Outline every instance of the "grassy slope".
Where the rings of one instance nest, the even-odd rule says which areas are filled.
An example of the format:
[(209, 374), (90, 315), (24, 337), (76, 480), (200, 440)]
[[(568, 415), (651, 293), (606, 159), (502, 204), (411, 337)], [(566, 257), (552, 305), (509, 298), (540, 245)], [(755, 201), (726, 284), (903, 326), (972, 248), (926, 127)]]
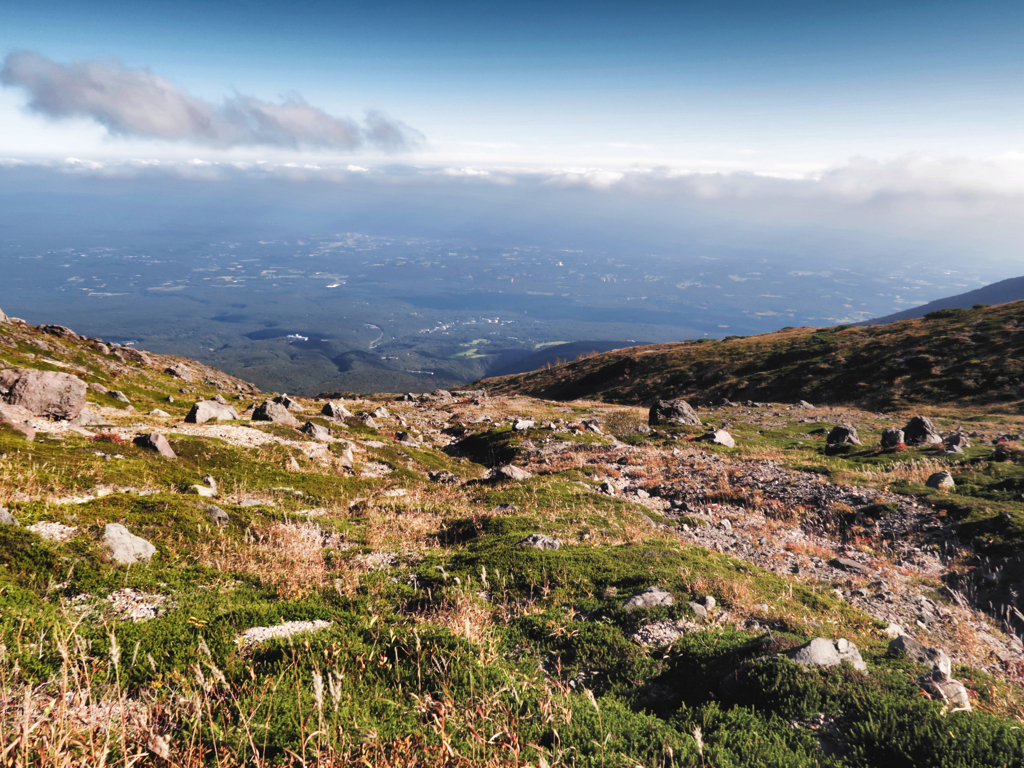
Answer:
[[(412, 450), (350, 419), (346, 437), (371, 442), (356, 463), (388, 465), (389, 475), (356, 477), (333, 466), (315, 466), (290, 443), (248, 448), (166, 430), (179, 458), (175, 463), (138, 448), (74, 435), (28, 443), (9, 429), (0, 428), (0, 495), (23, 524), (57, 520), (80, 529), (67, 543), (49, 542), (23, 529), (0, 525), (0, 741), (7, 763), (26, 765), (134, 763), (164, 765), (153, 737), (165, 738), (177, 765), (316, 764), (320, 765), (809, 766), (944, 765), (952, 753), (966, 766), (1017, 765), (1024, 756), (1024, 738), (1017, 727), (1024, 701), (1016, 687), (962, 666), (953, 672), (976, 692), (975, 713), (951, 713), (920, 696), (914, 680), (924, 668), (887, 655), (878, 622), (835, 597), (828, 587), (765, 572), (735, 558), (684, 544), (672, 530), (653, 528), (641, 516), (650, 509), (595, 493), (585, 464), (518, 483), (482, 484), (483, 466), (545, 437), (541, 431), (518, 434), (484, 425), (467, 445), (480, 465), (427, 446)], [(188, 404), (165, 401), (181, 382), (96, 355), (84, 344), (37, 336), (50, 346), (46, 358), (82, 366), (85, 378), (126, 390), (140, 412), (156, 405), (181, 418)], [(775, 632), (768, 634), (713, 622), (664, 648), (640, 646), (628, 638), (642, 623), (696, 618), (688, 603), (709, 594), (729, 613), (765, 603)], [(871, 674), (802, 672), (786, 661), (756, 659), (819, 634), (847, 636), (861, 646)], [(120, 522), (158, 546), (151, 564), (126, 568), (109, 562), (96, 540), (107, 522)], [(179, 492), (209, 471), (227, 493), (242, 490), (269, 503), (249, 508), (218, 501), (232, 518), (224, 530), (209, 525), (202, 501)], [(241, 630), (299, 620), (332, 622), (323, 632), (244, 648), (234, 641)], [(169, 598), (162, 615), (138, 624), (117, 617), (108, 598), (127, 588)], [(48, 367), (32, 344), (36, 332), (23, 328), (0, 349), (0, 364)], [(630, 593), (653, 583), (674, 593), (677, 604), (638, 614), (622, 610)], [(844, 753), (826, 755), (808, 722), (821, 714), (842, 724)], [(55, 499), (66, 492), (88, 492), (101, 484), (144, 486), (155, 494), (119, 493), (75, 505)], [(537, 418), (582, 418), (586, 410), (518, 400), (512, 407)], [(554, 553), (516, 548), (521, 537), (540, 530), (566, 542)], [(751, 451), (801, 439), (751, 433)], [(459, 487), (432, 482), (427, 473), (440, 469), (470, 481)], [(585, 434), (559, 436), (583, 449), (611, 439)], [(80, 702), (107, 706), (90, 726)], [(191, 386), (205, 397), (237, 384)], [(726, 693), (719, 682), (751, 660)], [(266, 431), (299, 440), (297, 433), (275, 425)], [(288, 458), (300, 458), (301, 472), (282, 469)], [(388, 404), (412, 419), (414, 405)], [(838, 468), (853, 458), (829, 457)]]
[(707, 403), (721, 398), (778, 402), (853, 403), (876, 409), (919, 403), (952, 402), (975, 405), (1020, 401), (1024, 376), (1024, 301), (976, 310), (947, 310), (927, 318), (871, 327), (792, 328), (758, 336), (655, 345), (611, 352), (533, 373), (486, 380), (481, 384), (494, 393), (515, 393), (560, 400), (587, 398), (624, 403), (642, 403), (654, 398), (683, 397)]

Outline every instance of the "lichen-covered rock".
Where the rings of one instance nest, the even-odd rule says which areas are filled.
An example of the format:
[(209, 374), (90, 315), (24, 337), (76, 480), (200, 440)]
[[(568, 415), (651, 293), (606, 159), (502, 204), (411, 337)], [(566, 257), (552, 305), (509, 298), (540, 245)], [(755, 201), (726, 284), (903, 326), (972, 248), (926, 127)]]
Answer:
[(803, 666), (815, 666), (824, 667), (837, 666), (846, 661), (859, 671), (866, 671), (867, 667), (860, 655), (856, 646), (845, 639), (832, 640), (824, 638), (815, 638), (807, 643), (785, 653), (793, 661)]
[(623, 607), (627, 612), (631, 612), (635, 610), (652, 608), (659, 606), (670, 606), (674, 604), (674, 597), (662, 588), (658, 586), (651, 586), (635, 594), (626, 601)]
[(12, 369), (0, 370), (0, 400), (11, 405), (24, 407), (36, 416), (42, 416), (58, 419), (75, 419), (86, 404), (87, 384), (74, 375), (64, 373), (21, 368)]
[(558, 539), (542, 534), (531, 534), (520, 541), (516, 546), (520, 548), (532, 548), (544, 550), (558, 550), (562, 544)]
[(233, 420), (238, 420), (239, 416), (230, 406), (211, 400), (204, 400), (194, 404), (185, 418), (186, 423), (202, 424), (212, 420), (220, 421)]
[(300, 426), (300, 422), (282, 404), (267, 400), (255, 408), (252, 415), (252, 421), (267, 421), (281, 424), (297, 428)]
[(148, 562), (156, 551), (155, 546), (146, 540), (131, 533), (122, 524), (106, 524), (102, 543), (108, 550), (112, 559), (119, 563), (128, 565), (141, 562)]
[(672, 400), (659, 400), (650, 407), (648, 422), (650, 426), (655, 426), (671, 424), (700, 426), (701, 422), (695, 411), (685, 400), (679, 399)]

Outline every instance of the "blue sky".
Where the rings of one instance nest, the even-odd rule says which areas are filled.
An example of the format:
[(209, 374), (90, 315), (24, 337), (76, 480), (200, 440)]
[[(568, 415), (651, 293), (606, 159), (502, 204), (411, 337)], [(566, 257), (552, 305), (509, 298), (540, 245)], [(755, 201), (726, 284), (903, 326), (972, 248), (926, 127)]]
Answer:
[[(274, 179), (375, 183), (399, 190), (411, 177), (410, 196), (458, 187), (460, 195), (486, 196), (489, 186), (527, 183), (604, 196), (603, 201), (648, 199), (723, 220), (843, 231), (961, 245), (975, 257), (1002, 260), (1017, 275), (1024, 200), (1024, 4), (1007, 2), (531, 2), (196, 2), (0, 0), (0, 55), (8, 61), (0, 94), (0, 163), (37, 165), (55, 173), (130, 174), (159, 172), (202, 181), (248, 172), (271, 184)], [(110, 100), (74, 91), (83, 76), (92, 84), (130, 80), (128, 90)], [(179, 112), (162, 114), (165, 93)]]

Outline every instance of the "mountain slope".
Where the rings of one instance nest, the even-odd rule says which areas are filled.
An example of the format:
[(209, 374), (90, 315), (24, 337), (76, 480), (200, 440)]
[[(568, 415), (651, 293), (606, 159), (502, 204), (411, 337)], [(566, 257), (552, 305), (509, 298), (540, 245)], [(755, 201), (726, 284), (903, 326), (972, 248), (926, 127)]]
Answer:
[(494, 393), (515, 393), (554, 399), (599, 398), (610, 402), (641, 403), (657, 398), (686, 397), (703, 403), (724, 399), (792, 402), (802, 399), (818, 403), (856, 403), (875, 408), (904, 404), (956, 402), (978, 404), (1019, 401), (1024, 395), (1024, 301), (994, 307), (944, 310), (928, 318), (869, 327), (789, 328), (758, 336), (664, 344), (620, 350), (529, 374), (484, 380), (479, 384)]
[(934, 311), (952, 308), (970, 308), (978, 304), (996, 305), (1024, 300), (1024, 277), (1016, 277), (997, 282), (965, 293), (938, 299), (920, 306), (863, 322), (857, 325), (880, 325), (907, 319), (921, 318)]

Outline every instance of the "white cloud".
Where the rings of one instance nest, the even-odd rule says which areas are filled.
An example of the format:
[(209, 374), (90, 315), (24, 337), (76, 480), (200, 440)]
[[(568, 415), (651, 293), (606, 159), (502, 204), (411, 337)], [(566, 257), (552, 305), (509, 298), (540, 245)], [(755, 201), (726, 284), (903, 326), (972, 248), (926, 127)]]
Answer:
[(115, 59), (60, 64), (28, 50), (8, 54), (0, 71), (0, 80), (5, 86), (22, 88), (28, 93), (30, 110), (56, 120), (79, 117), (91, 118), (115, 136), (152, 138), (225, 148), (241, 146), (267, 146), (354, 151), (367, 144), (385, 151), (408, 150), (419, 144), (422, 134), (378, 111), (368, 111), (362, 125), (348, 117), (334, 117), (293, 95), (277, 104), (242, 95), (231, 96), (218, 105), (201, 100), (148, 69), (127, 67)]

